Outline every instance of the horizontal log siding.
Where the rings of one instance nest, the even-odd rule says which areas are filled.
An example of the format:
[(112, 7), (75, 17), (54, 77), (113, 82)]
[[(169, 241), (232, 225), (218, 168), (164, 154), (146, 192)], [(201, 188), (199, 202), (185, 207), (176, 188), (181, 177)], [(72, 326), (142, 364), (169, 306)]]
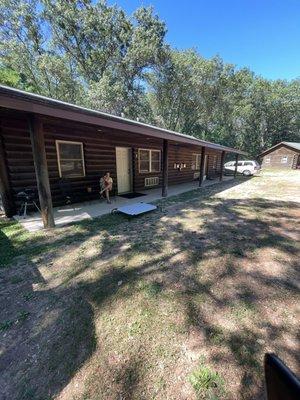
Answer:
[(16, 194), (25, 188), (36, 189), (36, 184), (35, 171), (30, 139), (27, 121), (25, 117), (18, 116), (18, 113), (12, 118), (9, 114), (3, 113), (1, 116), (1, 134), (3, 138), (5, 154), (7, 162), (8, 171), (12, 194), (15, 204), (18, 205)]
[(207, 163), (208, 163), (207, 177), (210, 178), (214, 178), (218, 176), (220, 176), (221, 168), (221, 152), (208, 152), (208, 159)]
[[(129, 147), (133, 149), (133, 185), (135, 190), (140, 190), (144, 188), (144, 177), (154, 175), (152, 174), (138, 174), (138, 148), (150, 148), (161, 149), (162, 144), (162, 140), (153, 138), (149, 138), (145, 143), (145, 138), (141, 136), (133, 134), (128, 135), (126, 132), (103, 129), (100, 133), (95, 127), (68, 123), (64, 122), (59, 124), (51, 122), (44, 123), (46, 148), (51, 188), (53, 195), (54, 203), (61, 203), (62, 199), (59, 187), (59, 176), (55, 140), (66, 140), (82, 142), (84, 151), (85, 165), (86, 176), (81, 178), (71, 178), (72, 187), (78, 198), (84, 199), (99, 198), (99, 178), (104, 175), (106, 171), (110, 172), (115, 184), (115, 190), (117, 190), (116, 161), (116, 153), (115, 149), (117, 146)], [(87, 193), (87, 187), (92, 187), (92, 193)]]
[[(300, 153), (300, 151), (298, 154), (297, 152), (286, 147), (282, 145), (282, 146), (269, 153), (263, 157), (262, 166), (264, 168), (276, 168), (289, 169), (296, 168), (296, 165), (295, 167), (297, 157)], [(285, 156), (287, 157), (287, 163), (281, 163), (281, 159)], [(265, 160), (269, 158), (270, 158), (270, 162), (268, 164)]]
[[(86, 200), (98, 198), (99, 184), (99, 179), (106, 171), (110, 171), (117, 189), (115, 146), (131, 147), (133, 160), (133, 190), (145, 190), (145, 177), (159, 176), (159, 187), (162, 183), (162, 173), (139, 173), (138, 162), (138, 148), (153, 149), (158, 149), (162, 151), (163, 140), (155, 138), (146, 138), (140, 135), (104, 128), (99, 132), (97, 127), (58, 119), (43, 118), (43, 127), (51, 191), (54, 205), (60, 205), (64, 202), (59, 185), (59, 175), (55, 141), (62, 140), (83, 142), (86, 176), (81, 178), (70, 178), (72, 189), (78, 200)], [(2, 132), (7, 160), (9, 176), (15, 200), (17, 193), (25, 188), (36, 189), (36, 180), (30, 139), (27, 121), (24, 115), (7, 113), (3, 112), (1, 116)], [(192, 170), (193, 154), (201, 152), (201, 146), (183, 145), (176, 145), (170, 142), (169, 151), (169, 185), (192, 182), (195, 170)], [(208, 175), (220, 171), (221, 152), (207, 149), (208, 159)], [(174, 168), (174, 163), (185, 163), (187, 167), (179, 171)], [(217, 155), (217, 168), (213, 171), (213, 155)], [(88, 193), (87, 187), (92, 187), (92, 193)]]

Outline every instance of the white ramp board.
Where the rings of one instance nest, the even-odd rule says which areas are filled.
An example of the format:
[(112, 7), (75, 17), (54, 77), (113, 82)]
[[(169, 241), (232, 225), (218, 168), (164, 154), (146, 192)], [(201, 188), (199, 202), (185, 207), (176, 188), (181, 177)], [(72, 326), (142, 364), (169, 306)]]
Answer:
[(157, 207), (151, 204), (140, 202), (139, 203), (135, 203), (133, 204), (121, 207), (118, 207), (118, 211), (127, 215), (134, 216), (138, 216), (136, 215), (142, 214), (147, 212), (152, 211), (157, 209)]

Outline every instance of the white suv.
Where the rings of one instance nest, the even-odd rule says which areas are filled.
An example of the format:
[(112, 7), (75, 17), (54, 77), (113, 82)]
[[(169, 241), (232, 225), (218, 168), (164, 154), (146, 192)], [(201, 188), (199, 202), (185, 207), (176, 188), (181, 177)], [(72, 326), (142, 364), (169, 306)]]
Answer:
[[(242, 161), (238, 161), (237, 170), (237, 172), (244, 175), (245, 176), (250, 176), (256, 174), (260, 171), (260, 166), (257, 161), (253, 160), (244, 160)], [(225, 172), (235, 171), (235, 167), (236, 163), (235, 161), (231, 161), (224, 164)]]

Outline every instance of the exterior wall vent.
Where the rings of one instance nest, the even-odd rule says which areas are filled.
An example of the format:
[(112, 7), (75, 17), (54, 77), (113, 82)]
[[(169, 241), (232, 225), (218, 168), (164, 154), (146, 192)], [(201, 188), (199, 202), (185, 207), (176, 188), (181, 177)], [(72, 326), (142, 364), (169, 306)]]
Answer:
[(145, 187), (149, 187), (156, 186), (159, 184), (159, 177), (148, 177), (146, 178), (145, 179)]

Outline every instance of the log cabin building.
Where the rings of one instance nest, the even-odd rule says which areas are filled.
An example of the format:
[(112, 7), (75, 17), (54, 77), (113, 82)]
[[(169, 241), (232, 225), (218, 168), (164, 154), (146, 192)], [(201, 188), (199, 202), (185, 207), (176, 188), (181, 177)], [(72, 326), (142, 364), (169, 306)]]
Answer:
[(200, 186), (205, 178), (223, 178), (223, 166), (226, 153), (233, 153), (238, 158), (239, 154), (246, 154), (238, 150), (139, 122), (82, 107), (4, 86), (0, 86), (0, 193), (5, 214), (10, 217), (14, 215), (18, 207), (18, 192), (28, 188), (37, 190), (44, 227), (54, 227), (53, 207), (65, 204), (60, 182), (67, 181), (72, 190), (77, 202), (99, 198), (99, 179), (107, 170), (111, 173), (117, 194), (139, 191), (156, 187), (162, 187), (162, 196), (167, 196), (167, 186), (198, 180)]
[(300, 169), (300, 143), (292, 142), (287, 142), (283, 141), (272, 147), (266, 150), (259, 155), (262, 161), (262, 168), (291, 169)]

